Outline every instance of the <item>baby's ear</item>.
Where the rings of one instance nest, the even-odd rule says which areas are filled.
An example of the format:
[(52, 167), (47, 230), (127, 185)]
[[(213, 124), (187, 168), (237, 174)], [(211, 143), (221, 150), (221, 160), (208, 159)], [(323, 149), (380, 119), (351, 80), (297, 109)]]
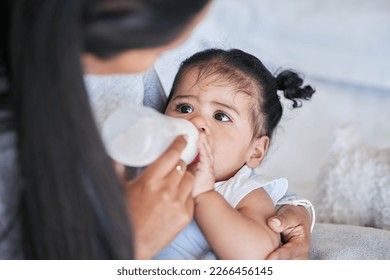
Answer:
[(267, 152), (269, 144), (269, 137), (267, 136), (262, 136), (253, 140), (253, 142), (249, 151), (249, 155), (247, 161), (246, 160), (246, 165), (251, 168), (255, 168), (260, 165), (261, 162), (265, 156)]

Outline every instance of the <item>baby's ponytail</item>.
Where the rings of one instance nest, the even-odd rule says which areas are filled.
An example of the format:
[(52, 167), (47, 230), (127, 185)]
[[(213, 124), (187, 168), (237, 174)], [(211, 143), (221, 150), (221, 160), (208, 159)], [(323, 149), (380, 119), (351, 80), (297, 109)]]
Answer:
[(298, 99), (309, 100), (312, 96), (315, 91), (310, 85), (306, 85), (302, 87), (303, 79), (296, 73), (292, 71), (288, 70), (284, 70), (275, 77), (277, 85), (277, 89), (283, 91), (284, 97), (292, 101), (293, 103), (292, 107), (295, 108), (302, 106), (301, 100), (296, 100)]

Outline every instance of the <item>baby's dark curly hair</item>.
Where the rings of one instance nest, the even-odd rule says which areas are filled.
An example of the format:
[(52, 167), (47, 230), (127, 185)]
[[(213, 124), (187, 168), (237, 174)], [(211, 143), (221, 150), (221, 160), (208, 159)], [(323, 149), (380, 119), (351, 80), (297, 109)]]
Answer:
[(272, 135), (282, 116), (283, 108), (277, 91), (282, 91), (285, 98), (291, 100), (293, 109), (303, 106), (301, 100), (309, 100), (315, 91), (310, 85), (303, 86), (303, 80), (296, 72), (289, 70), (285, 70), (279, 73), (275, 76), (267, 69), (259, 59), (252, 55), (237, 49), (226, 50), (218, 49), (208, 49), (197, 53), (183, 61), (175, 78), (168, 101), (174, 93), (183, 76), (190, 71), (194, 69), (198, 69), (198, 81), (203, 78), (212, 76), (221, 81), (227, 82), (234, 87), (237, 91), (245, 93), (256, 98), (258, 102), (254, 102), (251, 113), (252, 117), (251, 122), (253, 126), (253, 137), (257, 137), (265, 135), (271, 139)]

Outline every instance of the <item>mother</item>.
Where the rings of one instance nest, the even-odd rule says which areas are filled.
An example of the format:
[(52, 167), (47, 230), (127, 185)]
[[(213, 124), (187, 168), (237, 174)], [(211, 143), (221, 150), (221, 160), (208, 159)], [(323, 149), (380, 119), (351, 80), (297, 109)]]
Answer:
[[(1, 3), (1, 16), (7, 22), (1, 29), (0, 67), (0, 258), (67, 259), (117, 259), (150, 258), (172, 240), (177, 233), (191, 221), (193, 212), (193, 202), (190, 194), (194, 177), (188, 172), (178, 173), (175, 168), (178, 164), (186, 168), (178, 156), (187, 143), (183, 137), (177, 138), (169, 149), (137, 178), (125, 184), (125, 189), (116, 176), (110, 160), (105, 152), (93, 119), (83, 80), (83, 72), (106, 74), (122, 72), (131, 73), (143, 71), (151, 67), (156, 59), (163, 51), (175, 47), (185, 40), (207, 9), (209, 0), (184, 1), (180, 0), (6, 0)], [(292, 224), (299, 226), (285, 230), (287, 238), (292, 238), (276, 255), (283, 252), (282, 257), (308, 257), (308, 217), (300, 207), (284, 208), (279, 218), (283, 222), (280, 231)]]

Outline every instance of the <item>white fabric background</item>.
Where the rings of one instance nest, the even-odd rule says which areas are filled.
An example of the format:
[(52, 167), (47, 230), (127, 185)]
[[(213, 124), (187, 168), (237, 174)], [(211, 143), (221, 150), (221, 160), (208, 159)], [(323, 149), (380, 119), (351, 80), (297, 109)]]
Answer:
[(311, 102), (304, 102), (303, 108), (290, 111), (285, 103), (285, 113), (267, 158), (258, 171), (271, 176), (288, 178), (290, 185), (289, 189), (309, 198), (317, 184), (317, 178), (321, 168), (326, 160), (332, 141), (334, 130), (341, 125), (352, 123), (358, 126), (363, 140), (361, 144), (383, 147), (390, 147), (390, 73), (390, 0), (374, 0), (370, 1), (358, 0), (292, 0), (288, 1), (278, 0), (215, 0), (207, 17), (183, 46), (167, 53), (158, 61), (156, 68), (165, 89), (169, 91), (175, 74), (180, 62), (195, 52), (208, 47), (229, 48), (240, 48), (257, 56), (271, 69), (292, 68), (304, 74), (309, 82), (314, 85), (317, 91)]

